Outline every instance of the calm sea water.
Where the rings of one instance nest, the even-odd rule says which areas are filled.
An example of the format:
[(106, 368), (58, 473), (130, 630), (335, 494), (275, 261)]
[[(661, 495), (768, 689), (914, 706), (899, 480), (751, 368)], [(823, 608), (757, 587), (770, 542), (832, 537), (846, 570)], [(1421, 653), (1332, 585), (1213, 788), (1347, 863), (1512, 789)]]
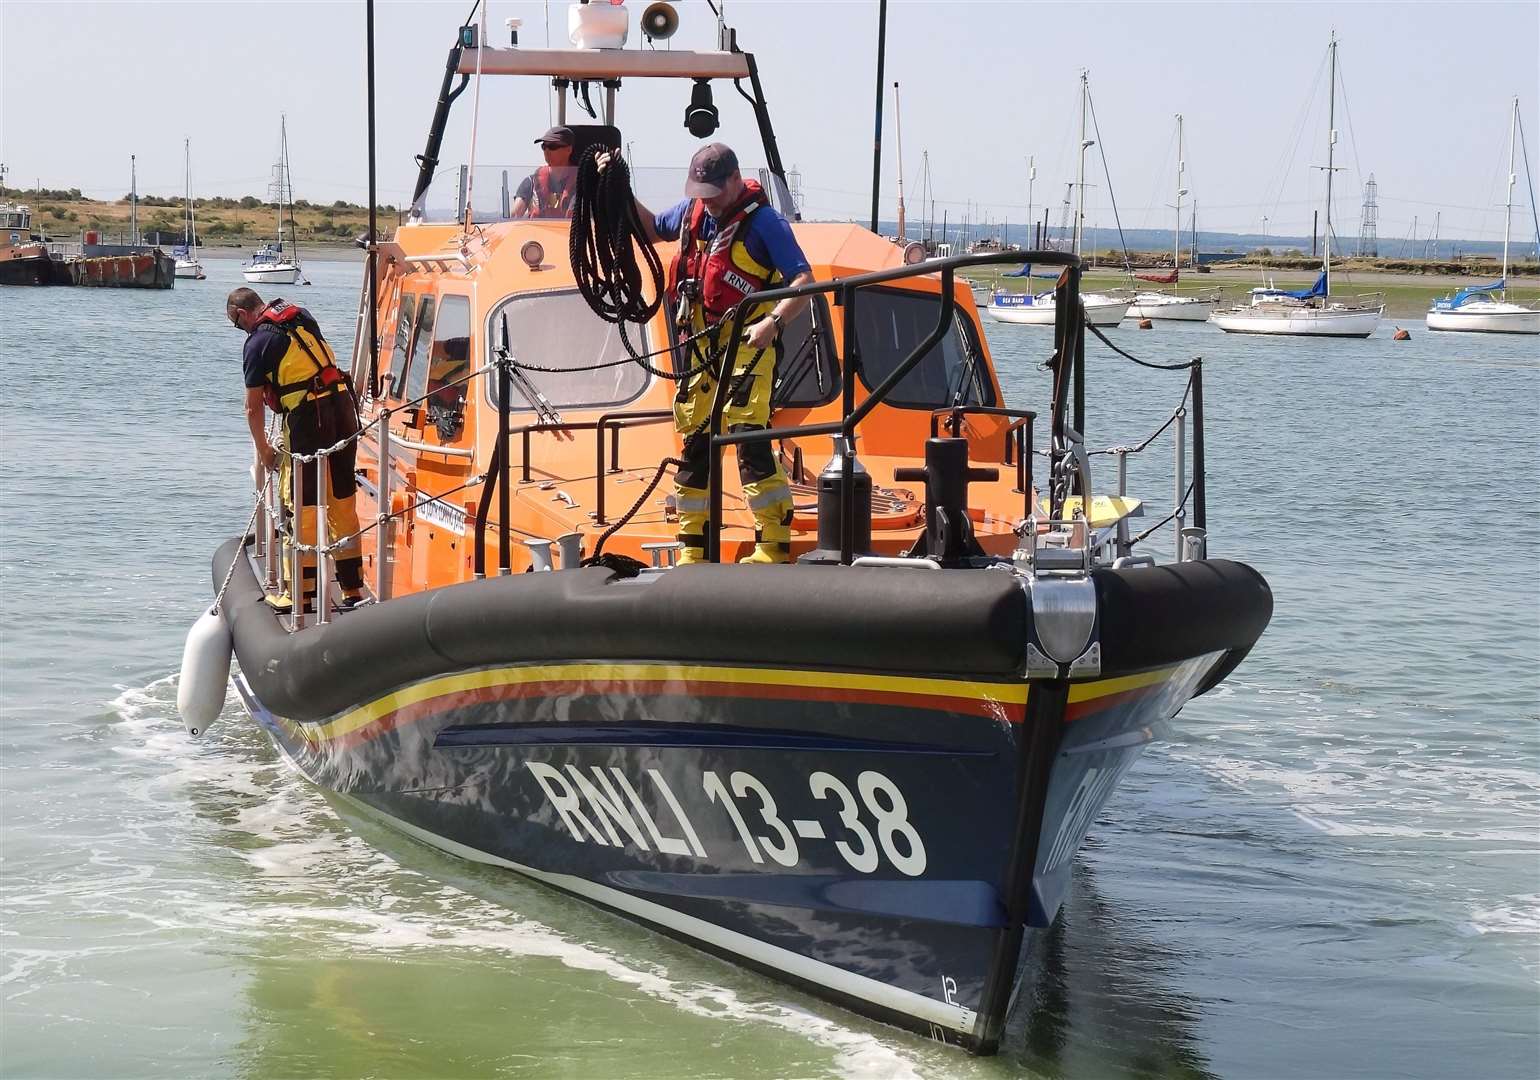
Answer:
[[(194, 743), (174, 716), (175, 677), (184, 631), (209, 597), (209, 553), (245, 521), (248, 445), (240, 410), (239, 335), (223, 321), (222, 296), (239, 280), (237, 263), (213, 262), (210, 280), (163, 293), (1, 289), (0, 595), (3, 599), (3, 860), (0, 864), (0, 1071), (9, 1076), (401, 1076), (1524, 1077), (1540, 1072), (1540, 375), (1535, 339), (1436, 336), (1321, 343), (1227, 337), (1202, 325), (1117, 336), (1154, 360), (1206, 356), (1211, 550), (1250, 561), (1271, 579), (1278, 613), (1257, 650), (1221, 690), (1191, 705), (1125, 782), (1091, 835), (1060, 924), (1034, 942), (1004, 1053), (982, 1061), (858, 1018), (542, 889), (349, 820), (285, 767), (232, 701), (221, 724)], [(1092, 347), (1090, 441), (1132, 444), (1166, 417), (1182, 376), (1140, 370)], [(1042, 331), (991, 325), (988, 331), (1013, 402), (1045, 402)], [(286, 290), (314, 310), (337, 343), (351, 339), (359, 266), (311, 263), (312, 287)], [(1170, 504), (1169, 442), (1134, 463), (1133, 481), (1159, 514)]]

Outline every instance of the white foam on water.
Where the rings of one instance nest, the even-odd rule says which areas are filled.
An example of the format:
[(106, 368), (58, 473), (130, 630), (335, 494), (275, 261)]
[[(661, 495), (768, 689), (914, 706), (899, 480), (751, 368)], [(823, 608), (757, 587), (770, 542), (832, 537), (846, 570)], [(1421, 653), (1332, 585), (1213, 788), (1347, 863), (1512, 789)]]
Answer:
[[(543, 925), (403, 866), (347, 829), (322, 796), (254, 731), (232, 686), (221, 717), (199, 741), (189, 736), (176, 715), (174, 673), (141, 687), (123, 687), (109, 705), (118, 718), (116, 752), (159, 770), (138, 792), (161, 808), (183, 804), (211, 832), (223, 829), (245, 836), (249, 841), (223, 845), (255, 873), (236, 890), (227, 882), (155, 882), (156, 866), (120, 879), (104, 891), (96, 878), (96, 902), (163, 932), (217, 932), (256, 941), (280, 932), (298, 935), (310, 944), (386, 953), (459, 950), (475, 955), (552, 959), (575, 971), (592, 972), (698, 1017), (767, 1025), (831, 1050), (838, 1076), (907, 1079), (920, 1076), (916, 1060), (878, 1037), (785, 1002), (746, 999), (733, 988), (671, 977), (664, 967), (627, 960), (608, 949), (575, 941)], [(6, 951), (10, 968), (0, 980), (20, 980), (59, 957), (53, 953), (20, 954)], [(293, 903), (308, 885), (313, 888), (314, 903)], [(143, 895), (153, 890), (157, 902), (146, 906)], [(219, 813), (206, 813), (211, 798)]]
[(1464, 927), (1467, 932), (1480, 935), (1497, 934), (1510, 934), (1540, 936), (1540, 893), (1513, 897), (1511, 903), (1472, 911), (1470, 920)]
[[(1282, 697), (1296, 703), (1270, 731), (1297, 743), (1291, 761), (1281, 760), (1268, 735), (1259, 733), (1252, 718), (1203, 717), (1201, 741), (1168, 747), (1168, 756), (1193, 765), (1253, 800), (1275, 793), (1299, 819), (1327, 835), (1411, 839), (1461, 839), (1510, 844), (1536, 841), (1535, 829), (1511, 827), (1514, 822), (1535, 823), (1540, 794), (1540, 777), (1518, 743), (1495, 749), (1488, 744), (1430, 750), (1427, 741), (1399, 734), (1395, 725), (1374, 710), (1351, 705), (1340, 715), (1323, 708), (1323, 696), (1307, 690), (1236, 684), (1234, 696)], [(1255, 747), (1257, 757), (1234, 756)]]

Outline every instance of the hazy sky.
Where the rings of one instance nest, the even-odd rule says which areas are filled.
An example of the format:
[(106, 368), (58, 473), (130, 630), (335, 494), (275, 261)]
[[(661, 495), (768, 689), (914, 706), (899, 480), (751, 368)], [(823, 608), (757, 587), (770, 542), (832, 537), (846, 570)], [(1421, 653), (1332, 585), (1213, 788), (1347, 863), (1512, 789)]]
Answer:
[[(1086, 67), (1124, 226), (1170, 227), (1175, 112), (1186, 115), (1187, 180), (1207, 230), (1267, 232), (1305, 234), (1321, 197), (1325, 139), (1323, 60), (1329, 31), (1337, 30), (1345, 94), (1339, 96), (1337, 232), (1356, 234), (1362, 178), (1379, 180), (1381, 245), (1402, 240), (1417, 215), (1422, 237), (1441, 208), (1444, 237), (1500, 238), (1510, 98), (1519, 94), (1534, 166), (1540, 113), (1540, 3), (1511, 3), (924, 3), (890, 2), (886, 81), (902, 83), (904, 171), (911, 218), (918, 214), (921, 150), (928, 150), (938, 211), (1026, 219), (1026, 158), (1037, 158), (1034, 204), (1057, 203), (1074, 171), (1078, 71)], [(363, 2), (76, 3), (0, 0), (3, 64), (0, 151), (12, 185), (79, 188), (113, 198), (128, 190), (130, 152), (138, 155), (140, 192), (180, 192), (183, 136), (190, 136), (198, 194), (262, 194), (277, 147), (278, 116), (287, 112), (296, 193), (311, 200), (364, 200)], [(757, 54), (785, 162), (802, 172), (808, 217), (864, 217), (869, 213), (876, 2), (728, 0), (726, 13), (743, 46)], [(455, 27), (472, 2), (382, 2), (377, 5), (381, 201), (406, 201)], [(533, 80), (487, 79), (482, 93), (479, 162), (533, 163), (532, 139), (547, 125), (547, 92)], [(683, 165), (694, 143), (681, 126), (688, 88), (637, 80), (622, 90), (619, 122), (641, 165)], [(506, 41), (505, 18), (522, 17), (526, 46), (544, 43), (547, 4), (491, 0), (492, 41)], [(749, 111), (726, 85), (720, 137), (739, 146), (745, 164), (761, 159)], [(711, 48), (714, 21), (704, 1), (683, 0), (678, 48)], [(465, 160), (473, 92), (458, 100), (443, 154), (446, 163)], [(891, 87), (885, 117), (883, 212), (893, 215), (897, 170)], [(1088, 218), (1105, 229), (1113, 224), (1106, 185), (1092, 150)], [(1532, 237), (1521, 156), (1515, 236)], [(553, 42), (565, 38), (566, 3), (549, 4)]]

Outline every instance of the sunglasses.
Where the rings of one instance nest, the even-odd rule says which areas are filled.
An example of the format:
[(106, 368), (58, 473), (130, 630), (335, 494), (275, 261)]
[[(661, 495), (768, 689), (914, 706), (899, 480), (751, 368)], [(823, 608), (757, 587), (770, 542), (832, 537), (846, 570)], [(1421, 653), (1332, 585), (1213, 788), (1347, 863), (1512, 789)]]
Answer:
[(550, 143), (542, 143), (541, 146), (542, 150), (547, 151), (554, 151), (564, 148), (564, 144)]
[(239, 319), (240, 313), (240, 309), (231, 309), (226, 312), (231, 325), (238, 329), (243, 329), (240, 324)]

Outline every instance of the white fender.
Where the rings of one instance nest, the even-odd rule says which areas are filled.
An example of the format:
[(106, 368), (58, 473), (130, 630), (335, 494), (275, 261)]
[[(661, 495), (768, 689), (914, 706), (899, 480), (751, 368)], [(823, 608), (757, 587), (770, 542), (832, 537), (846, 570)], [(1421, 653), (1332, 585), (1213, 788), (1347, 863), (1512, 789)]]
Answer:
[(178, 710), (189, 733), (195, 737), (201, 735), (218, 716), (224, 705), (233, 648), (231, 633), (223, 616), (211, 607), (193, 624), (186, 638), (177, 695)]

